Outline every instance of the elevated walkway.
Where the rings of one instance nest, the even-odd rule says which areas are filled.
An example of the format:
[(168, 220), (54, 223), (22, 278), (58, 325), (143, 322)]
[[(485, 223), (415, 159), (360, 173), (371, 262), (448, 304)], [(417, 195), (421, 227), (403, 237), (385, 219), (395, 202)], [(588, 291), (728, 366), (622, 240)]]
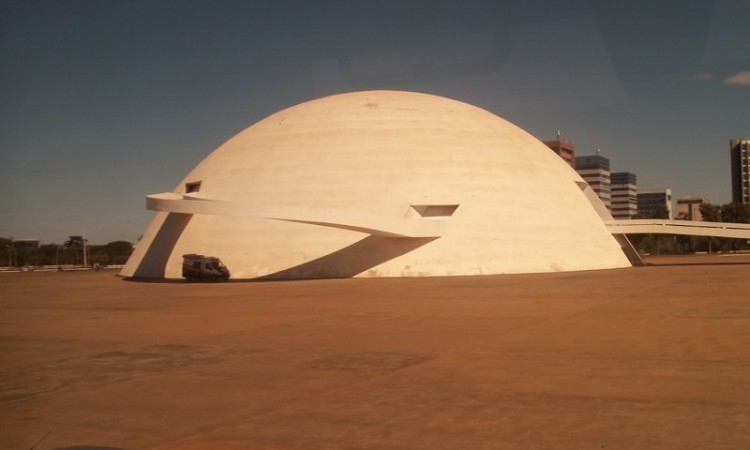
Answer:
[(642, 234), (665, 234), (722, 237), (729, 238), (750, 239), (750, 224), (746, 224), (719, 222), (705, 222), (678, 220), (656, 219), (637, 219), (635, 220), (605, 220), (604, 223), (613, 235)]

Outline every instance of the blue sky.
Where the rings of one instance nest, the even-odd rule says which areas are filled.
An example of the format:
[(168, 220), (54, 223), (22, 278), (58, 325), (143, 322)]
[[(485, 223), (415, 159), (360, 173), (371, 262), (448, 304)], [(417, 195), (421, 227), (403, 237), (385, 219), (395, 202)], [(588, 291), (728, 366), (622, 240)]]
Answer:
[(145, 207), (144, 195), (172, 190), (199, 161), (236, 133), (284, 107), (335, 93), (368, 89), (397, 89), (432, 93), (475, 104), (513, 122), (541, 140), (554, 138), (557, 129), (576, 143), (577, 155), (593, 154), (598, 147), (611, 161), (612, 171), (634, 171), (641, 187), (670, 187), (676, 197), (708, 195), (715, 204), (731, 201), (728, 140), (750, 134), (750, 0), (635, 1), (553, 0), (429, 1), (10, 1), (0, 1), (0, 236), (41, 238), (43, 243), (62, 242), (70, 235), (85, 233), (92, 243), (137, 239), (153, 216)]

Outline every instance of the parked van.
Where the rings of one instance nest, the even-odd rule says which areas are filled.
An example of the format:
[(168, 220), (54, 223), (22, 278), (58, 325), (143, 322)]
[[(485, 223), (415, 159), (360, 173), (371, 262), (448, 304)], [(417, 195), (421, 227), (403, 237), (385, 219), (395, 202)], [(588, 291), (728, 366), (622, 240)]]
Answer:
[(183, 257), (182, 276), (189, 281), (199, 280), (214, 281), (227, 281), (230, 277), (230, 273), (226, 266), (222, 263), (220, 259), (216, 257), (193, 254), (185, 254)]

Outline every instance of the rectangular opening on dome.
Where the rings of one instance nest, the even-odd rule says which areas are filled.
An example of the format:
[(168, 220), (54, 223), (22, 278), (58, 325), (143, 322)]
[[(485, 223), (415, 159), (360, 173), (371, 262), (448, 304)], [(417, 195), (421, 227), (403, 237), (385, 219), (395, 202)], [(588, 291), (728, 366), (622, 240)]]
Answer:
[(185, 188), (185, 192), (188, 193), (198, 192), (200, 191), (201, 181), (197, 181), (197, 182), (186, 183)]
[(445, 204), (443, 205), (411, 205), (411, 208), (418, 213), (421, 217), (426, 218), (444, 218), (452, 216), (456, 210), (459, 206), (459, 204)]

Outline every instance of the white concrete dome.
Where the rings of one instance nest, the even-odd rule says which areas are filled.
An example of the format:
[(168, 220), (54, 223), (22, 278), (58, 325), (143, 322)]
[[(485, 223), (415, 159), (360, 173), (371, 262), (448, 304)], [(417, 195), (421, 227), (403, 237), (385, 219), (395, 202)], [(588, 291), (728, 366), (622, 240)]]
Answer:
[(171, 193), (149, 197), (149, 207), (158, 211), (121, 275), (151, 278), (181, 278), (182, 254), (197, 253), (219, 257), (231, 270), (233, 278), (294, 278), (467, 275), (561, 271), (628, 267), (630, 263), (582, 189), (586, 186), (578, 174), (545, 145), (516, 126), (480, 108), (446, 98), (410, 92), (366, 91), (332, 96), (300, 104), (267, 117), (224, 143), (189, 173)]

